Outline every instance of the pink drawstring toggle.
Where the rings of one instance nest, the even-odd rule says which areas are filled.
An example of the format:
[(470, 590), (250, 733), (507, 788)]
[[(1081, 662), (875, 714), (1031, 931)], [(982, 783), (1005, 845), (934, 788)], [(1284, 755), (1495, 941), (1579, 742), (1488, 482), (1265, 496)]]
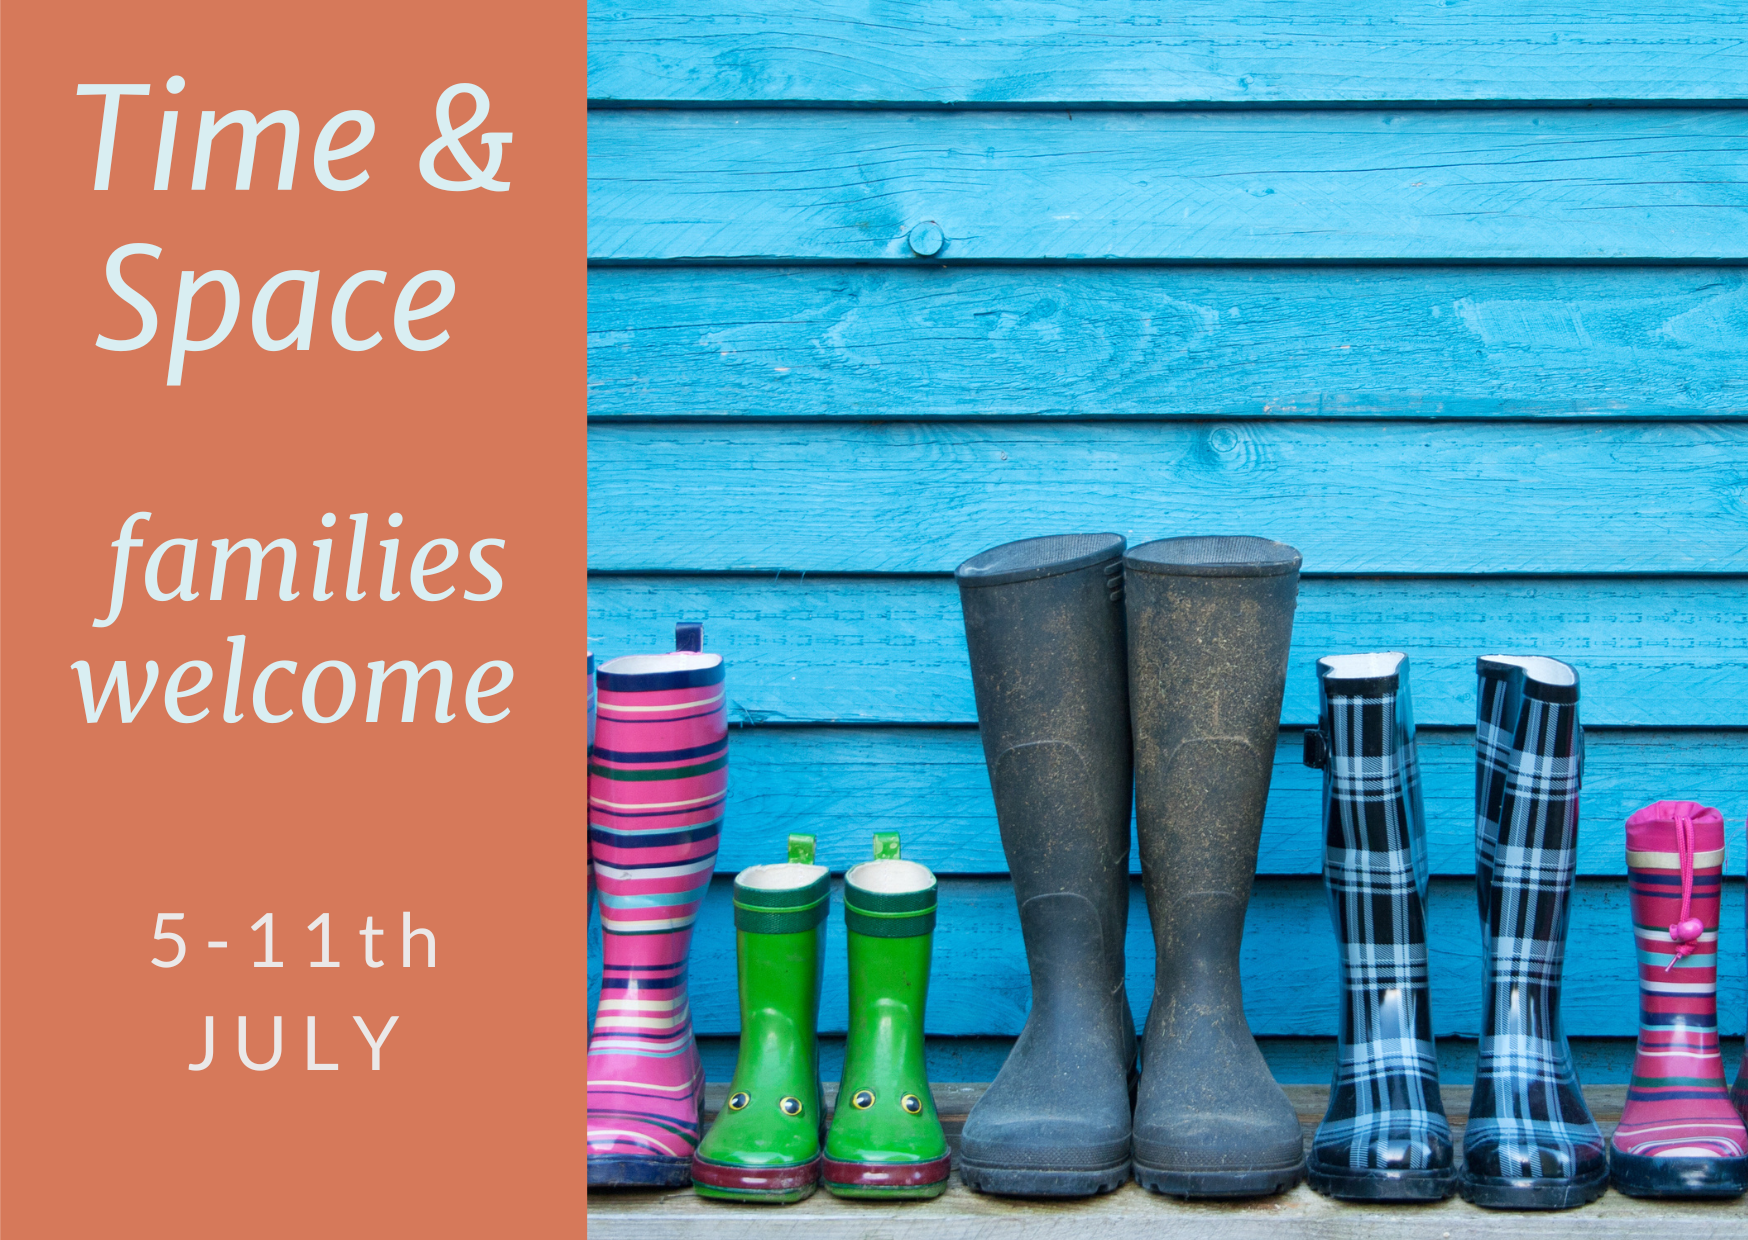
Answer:
[(1670, 937), (1677, 945), (1666, 971), (1671, 971), (1676, 963), (1694, 952), (1704, 931), (1702, 920), (1690, 916), (1693, 876), (1694, 828), (1690, 818), (1683, 816), (1676, 819), (1676, 840), (1680, 861), (1682, 884), (1681, 919), (1669, 926)]

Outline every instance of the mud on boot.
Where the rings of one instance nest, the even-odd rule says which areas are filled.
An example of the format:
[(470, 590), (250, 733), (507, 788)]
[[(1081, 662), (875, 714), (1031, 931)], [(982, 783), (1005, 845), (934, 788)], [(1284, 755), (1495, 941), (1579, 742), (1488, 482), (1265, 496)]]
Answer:
[(1012, 876), (1031, 977), (1032, 1007), (1008, 1060), (965, 1122), (959, 1164), (961, 1179), (977, 1191), (1024, 1196), (1084, 1196), (1116, 1189), (1129, 1179), (1134, 1020), (1124, 988), (1132, 763), (1124, 633), (1123, 538), (1111, 533), (1029, 539), (995, 548), (964, 563), (957, 571), (980, 726), (1006, 858)]
[(1130, 696), (1135, 758), (1136, 813), (1144, 887), (1157, 950), (1155, 990), (1146, 1029), (1133, 1134), (1134, 1175), (1142, 1187), (1171, 1196), (1220, 1198), (1270, 1195), (1291, 1188), (1304, 1176), (1303, 1139), (1297, 1115), (1268, 1068), (1244, 1018), (1239, 953), (1278, 736), (1300, 561), (1294, 548), (1257, 537), (1200, 537), (1155, 541), (1131, 550), (1125, 560)]

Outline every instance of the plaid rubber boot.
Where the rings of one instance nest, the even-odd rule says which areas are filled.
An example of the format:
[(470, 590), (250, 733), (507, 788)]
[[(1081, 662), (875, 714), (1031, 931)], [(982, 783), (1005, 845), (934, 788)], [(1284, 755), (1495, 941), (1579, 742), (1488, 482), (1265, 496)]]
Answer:
[(1584, 738), (1578, 720), (1577, 672), (1554, 659), (1489, 656), (1477, 661), (1479, 687), (1476, 744), (1476, 846), (1477, 892), (1483, 943), (1483, 1022), (1459, 1188), (1465, 1199), (1487, 1208), (1560, 1209), (1586, 1204), (1604, 1191), (1609, 1177), (1605, 1143), (1584, 1101), (1560, 1018), (1560, 988), (1575, 864)]
[(1341, 995), (1338, 1058), (1327, 1115), (1317, 1129), (1308, 1168), (1309, 1183), (1320, 1194), (1350, 1200), (1441, 1200), (1455, 1187), (1452, 1139), (1441, 1101), (1429, 1004), (1425, 904), (1429, 876), (1406, 655), (1387, 653), (1323, 658), (1318, 664), (1321, 705), (1319, 729), (1307, 735), (1306, 763), (1324, 768), (1325, 879), (1339, 951)]

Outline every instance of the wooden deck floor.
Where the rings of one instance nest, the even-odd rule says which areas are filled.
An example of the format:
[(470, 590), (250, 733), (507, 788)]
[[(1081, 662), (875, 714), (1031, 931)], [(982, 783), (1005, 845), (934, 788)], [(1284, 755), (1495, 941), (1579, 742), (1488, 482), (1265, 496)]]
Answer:
[[(1303, 1186), (1279, 1197), (1228, 1204), (1190, 1204), (1150, 1194), (1132, 1183), (1108, 1197), (1061, 1202), (1027, 1201), (982, 1196), (965, 1189), (955, 1176), (949, 1191), (934, 1201), (889, 1204), (843, 1201), (822, 1191), (795, 1206), (763, 1208), (701, 1199), (689, 1190), (658, 1192), (594, 1192), (589, 1200), (589, 1234), (597, 1240), (664, 1240), (668, 1237), (710, 1236), (715, 1240), (806, 1238), (810, 1240), (1080, 1240), (1169, 1240), (1174, 1237), (1216, 1237), (1220, 1240), (1276, 1240), (1285, 1235), (1319, 1237), (1411, 1237), (1444, 1240), (1497, 1236), (1580, 1237), (1592, 1240), (1748, 1240), (1748, 1200), (1716, 1203), (1637, 1202), (1612, 1191), (1583, 1209), (1550, 1214), (1525, 1214), (1479, 1210), (1455, 1198), (1433, 1206), (1362, 1206), (1330, 1202)], [(986, 1087), (980, 1084), (936, 1084), (934, 1094), (954, 1151), (967, 1112)], [(1299, 1114), (1308, 1140), (1324, 1109), (1328, 1090), (1312, 1085), (1285, 1087)], [(1606, 1134), (1618, 1120), (1626, 1091), (1622, 1085), (1586, 1089), (1594, 1113)], [(1459, 1149), (1470, 1089), (1453, 1086), (1442, 1091)], [(721, 1103), (726, 1087), (715, 1085), (706, 1099), (711, 1113)], [(828, 1105), (834, 1100), (835, 1086), (827, 1085)]]

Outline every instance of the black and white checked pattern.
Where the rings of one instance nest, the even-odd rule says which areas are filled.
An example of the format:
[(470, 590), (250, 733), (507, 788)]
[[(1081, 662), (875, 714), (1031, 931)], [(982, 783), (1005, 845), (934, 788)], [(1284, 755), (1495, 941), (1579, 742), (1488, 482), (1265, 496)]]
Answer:
[(1405, 655), (1397, 657), (1390, 674), (1337, 678), (1323, 660), (1319, 666), (1323, 732), (1327, 750), (1324, 792), (1325, 878), (1341, 960), (1341, 1008), (1339, 1057), (1329, 1109), (1314, 1138), (1313, 1164), (1336, 1171), (1446, 1169), (1452, 1165), (1450, 1129), (1440, 1099), (1428, 995), (1425, 901), (1429, 869)]
[(1513, 663), (1483, 658), (1478, 663), (1476, 814), (1477, 890), (1483, 937), (1483, 1024), (1471, 1110), (1465, 1136), (1465, 1159), (1470, 1175), (1516, 1178), (1572, 1178), (1606, 1159), (1602, 1136), (1584, 1102), (1559, 1018), (1561, 972), (1576, 860), (1583, 740), (1578, 720), (1577, 677), (1569, 668), (1547, 659), (1534, 675)]

